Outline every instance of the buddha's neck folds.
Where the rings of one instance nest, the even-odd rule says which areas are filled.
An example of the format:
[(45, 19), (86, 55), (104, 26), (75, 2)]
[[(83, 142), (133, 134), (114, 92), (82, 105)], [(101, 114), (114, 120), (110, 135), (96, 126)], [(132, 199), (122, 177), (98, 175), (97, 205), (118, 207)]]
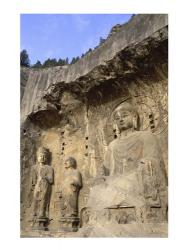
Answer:
[(134, 128), (131, 128), (121, 131), (120, 136), (121, 140), (122, 139), (132, 134), (133, 132), (134, 134)]

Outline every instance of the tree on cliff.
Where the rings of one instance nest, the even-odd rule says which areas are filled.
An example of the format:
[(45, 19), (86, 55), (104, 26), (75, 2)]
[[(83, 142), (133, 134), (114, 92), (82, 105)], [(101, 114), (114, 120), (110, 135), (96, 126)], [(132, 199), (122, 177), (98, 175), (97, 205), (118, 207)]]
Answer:
[(26, 50), (25, 49), (21, 51), (20, 54), (20, 66), (29, 67), (30, 67), (30, 61), (29, 56)]
[(34, 65), (31, 66), (34, 68), (41, 68), (42, 66), (41, 62), (38, 60), (37, 61)]
[(105, 39), (101, 37), (100, 36), (99, 45), (100, 45), (104, 43), (106, 39)]
[(66, 63), (65, 59), (62, 59), (60, 58), (57, 63), (57, 66), (64, 66)]
[(55, 58), (51, 59), (49, 58), (43, 63), (42, 67), (46, 67), (61, 66), (68, 65), (69, 63), (69, 59), (68, 58), (64, 59), (59, 59), (58, 62)]
[(68, 65), (69, 63), (69, 61), (68, 56), (65, 60), (65, 64)]
[(79, 56), (77, 57), (73, 57), (71, 63), (69, 64), (74, 64), (75, 63), (80, 59)]
[(48, 58), (43, 64), (43, 67), (48, 67), (57, 66), (57, 61), (54, 57), (53, 59)]

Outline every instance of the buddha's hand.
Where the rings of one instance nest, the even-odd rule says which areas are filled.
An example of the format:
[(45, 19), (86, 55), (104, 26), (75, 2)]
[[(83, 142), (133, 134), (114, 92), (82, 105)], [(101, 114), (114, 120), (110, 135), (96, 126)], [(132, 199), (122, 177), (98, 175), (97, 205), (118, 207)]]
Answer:
[(151, 160), (146, 158), (142, 158), (139, 163), (139, 167), (151, 167), (152, 165), (152, 164)]
[(154, 172), (154, 167), (153, 169), (154, 164), (153, 166), (151, 159), (144, 158), (143, 157), (140, 161), (138, 168), (139, 166), (139, 170), (143, 170), (144, 172), (144, 174), (151, 176), (153, 176)]
[(76, 193), (77, 187), (73, 182), (71, 185), (71, 189), (74, 193), (75, 191)]

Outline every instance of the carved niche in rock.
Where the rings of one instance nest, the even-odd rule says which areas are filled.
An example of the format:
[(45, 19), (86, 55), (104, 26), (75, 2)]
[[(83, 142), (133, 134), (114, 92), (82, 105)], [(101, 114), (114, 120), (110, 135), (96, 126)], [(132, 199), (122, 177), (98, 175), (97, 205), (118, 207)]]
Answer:
[(77, 165), (76, 160), (72, 157), (70, 157), (65, 160), (65, 169), (63, 177), (62, 190), (61, 197), (60, 195), (61, 201), (61, 217), (60, 221), (63, 229), (67, 231), (77, 231), (79, 223), (78, 212), (78, 200), (79, 192), (82, 186), (82, 177), (80, 173), (77, 169)]
[(124, 102), (115, 109), (112, 115), (119, 131), (119, 136), (108, 145), (103, 167), (105, 175), (105, 182), (92, 188), (87, 206), (95, 210), (110, 209), (116, 213), (120, 209), (135, 208), (136, 214), (136, 222), (149, 222), (151, 221), (158, 222), (166, 220), (167, 202), (167, 186), (165, 170), (161, 152), (155, 135), (147, 131), (139, 131), (139, 115), (136, 110), (136, 107), (128, 102)]
[(48, 149), (43, 147), (41, 147), (38, 151), (37, 157), (38, 163), (32, 167), (31, 176), (31, 184), (33, 192), (33, 205), (32, 209), (33, 209), (31, 221), (34, 223), (32, 225), (34, 229), (45, 230), (47, 229), (47, 225), (49, 221), (48, 215), (49, 211), (50, 198), (51, 198), (52, 185), (54, 181), (54, 172), (53, 168), (49, 165), (50, 157), (50, 153)]

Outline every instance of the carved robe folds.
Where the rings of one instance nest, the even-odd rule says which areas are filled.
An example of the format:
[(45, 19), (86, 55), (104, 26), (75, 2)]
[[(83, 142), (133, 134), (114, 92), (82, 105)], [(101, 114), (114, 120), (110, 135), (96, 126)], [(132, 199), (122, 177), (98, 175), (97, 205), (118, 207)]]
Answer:
[(82, 186), (82, 180), (80, 172), (76, 169), (69, 169), (64, 173), (64, 177), (62, 187), (62, 216), (65, 217), (73, 217), (77, 216), (78, 210), (78, 199), (79, 191)]
[(48, 217), (50, 200), (52, 188), (52, 185), (54, 181), (54, 171), (52, 167), (48, 165), (38, 165), (40, 164), (33, 166), (32, 171), (32, 189), (34, 190), (33, 195), (33, 214), (32, 218), (33, 224), (33, 228), (39, 230), (48, 230), (47, 226), (49, 219)]
[(71, 231), (77, 231), (78, 229), (79, 224), (78, 211), (78, 201), (79, 191), (82, 186), (82, 178), (80, 172), (76, 169), (77, 165), (76, 161), (73, 157), (69, 157), (65, 162), (65, 169), (63, 177), (62, 186), (62, 194), (61, 199), (62, 197), (61, 204), (61, 220), (60, 218), (61, 226), (62, 230)]
[(46, 211), (48, 208), (50, 200), (51, 190), (51, 185), (53, 184), (54, 178), (54, 173), (53, 168), (47, 165), (39, 166), (37, 166), (37, 165), (33, 167), (32, 180), (32, 184), (34, 187), (34, 192), (33, 196), (34, 200), (34, 214), (38, 217), (46, 217)]
[[(163, 179), (164, 175), (164, 168), (161, 154), (159, 146), (157, 140), (155, 136), (149, 132), (140, 131), (136, 131), (131, 134), (123, 139), (119, 138), (116, 139), (109, 144), (107, 152), (105, 158), (104, 166), (109, 170), (109, 174), (110, 176), (118, 174), (125, 174), (137, 168), (142, 159), (146, 159), (151, 161), (154, 166), (155, 164), (155, 169), (161, 178)], [(160, 182), (165, 184), (165, 179)]]
[(127, 209), (135, 209), (136, 211), (137, 220), (142, 222), (150, 220), (161, 221), (166, 220), (167, 194), (167, 187), (165, 171), (161, 153), (156, 137), (149, 132), (139, 131), (135, 131), (123, 138), (117, 138), (109, 144), (104, 163), (105, 170), (107, 175), (104, 182), (92, 188), (88, 202), (88, 206), (95, 210), (107, 209), (116, 209), (120, 208)]

